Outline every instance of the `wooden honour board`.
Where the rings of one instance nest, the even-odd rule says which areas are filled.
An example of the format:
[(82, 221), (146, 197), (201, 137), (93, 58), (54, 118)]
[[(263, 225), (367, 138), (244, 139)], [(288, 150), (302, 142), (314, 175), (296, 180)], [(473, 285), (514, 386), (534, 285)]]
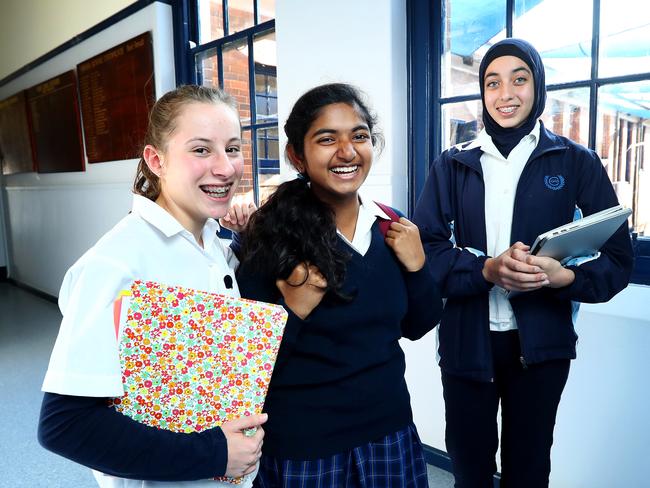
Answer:
[(86, 150), (89, 163), (138, 158), (141, 153), (142, 145), (148, 122), (148, 114), (155, 100), (153, 54), (151, 33), (147, 32), (136, 37), (83, 62), (77, 66)]
[(76, 171), (83, 171), (85, 167), (79, 112), (78, 96), (75, 70), (71, 70), (28, 89), (26, 93), (36, 166), (39, 173), (46, 173)]
[(0, 101), (0, 158), (2, 166), (2, 171), (4, 175), (35, 171), (34, 160), (32, 151), (25, 92), (25, 90)]

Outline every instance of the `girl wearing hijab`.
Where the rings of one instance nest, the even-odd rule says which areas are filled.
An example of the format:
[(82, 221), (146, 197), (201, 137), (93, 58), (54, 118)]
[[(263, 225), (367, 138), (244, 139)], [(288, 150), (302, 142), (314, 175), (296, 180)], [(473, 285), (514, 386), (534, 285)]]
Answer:
[[(474, 141), (447, 150), (434, 162), (414, 215), (430, 265), (446, 301), (439, 332), (439, 354), (446, 411), (446, 443), (458, 488), (492, 488), (496, 454), (501, 438), (501, 486), (527, 488), (548, 487), (551, 448), (557, 408), (569, 373), (570, 360), (576, 357), (576, 335), (573, 324), (579, 302), (606, 302), (627, 285), (632, 267), (632, 250), (628, 231), (623, 224), (596, 255), (562, 265), (552, 258), (531, 256), (528, 249), (538, 234), (571, 221), (578, 210), (585, 216), (618, 204), (616, 194), (596, 153), (548, 130), (540, 120), (546, 101), (544, 70), (540, 55), (529, 43), (518, 39), (505, 39), (489, 48), (479, 68), (484, 128)], [(501, 405), (501, 432), (499, 436), (496, 416)]]

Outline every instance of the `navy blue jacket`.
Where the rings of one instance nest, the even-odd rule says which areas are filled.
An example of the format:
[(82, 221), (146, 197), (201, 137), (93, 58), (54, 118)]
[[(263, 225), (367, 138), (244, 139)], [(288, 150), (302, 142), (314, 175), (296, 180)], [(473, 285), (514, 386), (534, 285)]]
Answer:
[[(419, 227), (428, 260), (443, 296), (447, 298), (439, 331), (440, 367), (447, 373), (482, 381), (491, 381), (493, 376), (489, 332), (489, 290), (493, 285), (482, 277), (482, 269), (487, 256), (479, 256), (467, 248), (486, 254), (485, 190), (480, 159), (482, 152), (479, 147), (469, 149), (453, 148), (446, 151), (434, 162), (414, 214), (414, 221)], [(521, 242), (530, 246), (539, 234), (572, 221), (576, 207), (580, 208), (585, 216), (618, 204), (614, 190), (598, 157), (594, 152), (549, 131), (542, 124), (539, 142), (525, 166), (518, 182), (515, 198), (510, 243)], [(627, 225), (622, 225), (603, 247), (598, 258), (578, 266), (568, 266), (575, 272), (575, 281), (567, 287), (558, 289), (546, 288), (518, 295), (510, 300), (518, 325), (523, 360), (529, 364), (555, 359), (575, 358), (577, 336), (574, 330), (572, 316), (572, 301), (593, 303), (607, 301), (627, 285), (633, 264), (633, 254)]]

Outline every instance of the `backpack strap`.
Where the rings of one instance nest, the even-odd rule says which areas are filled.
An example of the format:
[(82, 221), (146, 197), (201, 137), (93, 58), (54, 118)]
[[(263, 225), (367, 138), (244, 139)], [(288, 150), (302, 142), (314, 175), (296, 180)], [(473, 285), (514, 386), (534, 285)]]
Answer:
[(398, 222), (401, 216), (391, 207), (376, 201), (375, 200), (375, 204), (388, 216), (390, 220), (380, 218), (379, 223), (379, 227), (381, 234), (385, 237), (392, 221)]

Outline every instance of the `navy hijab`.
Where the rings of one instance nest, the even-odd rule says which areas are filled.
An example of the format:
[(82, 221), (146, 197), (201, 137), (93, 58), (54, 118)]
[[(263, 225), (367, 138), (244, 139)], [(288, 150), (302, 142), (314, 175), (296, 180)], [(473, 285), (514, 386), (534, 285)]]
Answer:
[[(495, 145), (504, 157), (508, 156), (511, 151), (523, 137), (529, 134), (544, 111), (546, 100), (545, 75), (542, 59), (536, 49), (526, 41), (514, 38), (507, 38), (493, 45), (486, 53), (479, 67), (479, 74), (480, 90), (483, 108), (483, 123), (486, 131), (491, 137)], [(519, 128), (503, 128), (491, 117), (486, 108), (484, 98), (484, 79), (487, 68), (494, 59), (508, 55), (514, 56), (524, 61), (531, 70), (533, 76), (535, 97), (532, 109), (524, 123)]]

